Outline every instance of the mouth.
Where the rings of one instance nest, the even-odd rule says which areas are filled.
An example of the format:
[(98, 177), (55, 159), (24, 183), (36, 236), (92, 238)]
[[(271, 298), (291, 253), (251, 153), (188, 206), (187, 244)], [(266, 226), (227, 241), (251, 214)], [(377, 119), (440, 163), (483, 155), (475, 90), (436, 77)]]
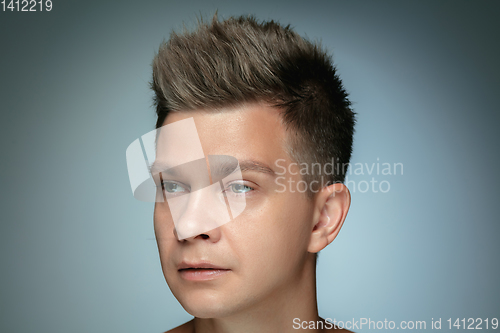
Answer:
[(178, 271), (181, 277), (186, 280), (193, 281), (203, 281), (216, 279), (225, 275), (232, 271), (226, 268), (215, 265), (208, 263), (199, 263), (191, 264), (182, 262), (178, 267)]

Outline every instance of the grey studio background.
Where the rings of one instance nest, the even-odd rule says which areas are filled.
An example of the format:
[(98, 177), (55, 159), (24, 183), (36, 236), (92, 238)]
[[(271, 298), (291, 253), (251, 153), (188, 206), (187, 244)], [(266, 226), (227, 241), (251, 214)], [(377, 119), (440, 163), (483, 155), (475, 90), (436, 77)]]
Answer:
[[(498, 146), (500, 68), (498, 2), (478, 1), (152, 1), (118, 2), (53, 0), (53, 11), (32, 13), (0, 12), (1, 204), (0, 245), (0, 332), (162, 332), (190, 319), (169, 291), (161, 271), (152, 224), (153, 205), (135, 200), (130, 192), (124, 151), (134, 139), (154, 128), (155, 118), (149, 86), (151, 60), (162, 39), (185, 22), (192, 27), (197, 15), (211, 16), (217, 8), (221, 17), (251, 13), (262, 19), (275, 19), (292, 26), (301, 34), (321, 41), (331, 52), (359, 116), (352, 163), (375, 165), (374, 172), (349, 176), (353, 204), (345, 224), (336, 241), (321, 253), (318, 267), (319, 315), (340, 320), (367, 318), (374, 320), (410, 321), (425, 320), (429, 332), (432, 319), (443, 318), (443, 331), (448, 331), (446, 318), (500, 318), (498, 189), (500, 184)], [(393, 175), (376, 174), (376, 163), (402, 163), (404, 170)], [(364, 190), (373, 177), (387, 193)]]

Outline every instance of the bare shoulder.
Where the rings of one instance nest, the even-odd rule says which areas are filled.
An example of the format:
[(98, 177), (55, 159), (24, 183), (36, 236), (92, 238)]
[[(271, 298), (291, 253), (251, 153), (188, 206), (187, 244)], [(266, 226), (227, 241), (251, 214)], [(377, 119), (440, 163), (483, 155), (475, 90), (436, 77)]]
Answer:
[[(193, 320), (191, 320), (191, 321), (165, 332), (166, 333), (193, 333), (194, 331)], [(323, 319), (322, 320), (324, 321), (325, 325), (325, 331), (334, 331), (350, 333), (354, 333), (354, 332), (344, 329), (334, 327), (328, 328), (329, 325), (326, 325), (327, 322)]]
[(187, 322), (184, 324), (170, 330), (164, 333), (190, 333), (194, 332), (193, 321), (192, 319), (191, 321)]

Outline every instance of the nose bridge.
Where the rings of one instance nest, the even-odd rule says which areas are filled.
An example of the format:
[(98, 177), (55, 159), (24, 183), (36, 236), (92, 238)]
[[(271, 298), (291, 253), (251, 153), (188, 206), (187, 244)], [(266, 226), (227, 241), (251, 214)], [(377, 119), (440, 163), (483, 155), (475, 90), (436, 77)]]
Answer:
[(218, 227), (230, 221), (228, 210), (224, 200), (220, 198), (222, 190), (219, 183), (215, 183), (211, 185), (185, 195), (176, 198), (168, 199), (168, 202), (173, 219), (178, 239), (180, 240), (195, 236), (209, 231)]

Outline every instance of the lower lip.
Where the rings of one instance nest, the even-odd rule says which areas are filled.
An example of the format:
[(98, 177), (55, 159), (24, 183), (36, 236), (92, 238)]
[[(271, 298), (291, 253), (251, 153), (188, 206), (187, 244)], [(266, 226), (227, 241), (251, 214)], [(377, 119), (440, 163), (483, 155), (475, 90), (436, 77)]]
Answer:
[(188, 269), (184, 270), (180, 270), (179, 272), (182, 278), (186, 280), (193, 281), (204, 281), (216, 279), (225, 275), (230, 272), (230, 270), (224, 269)]

